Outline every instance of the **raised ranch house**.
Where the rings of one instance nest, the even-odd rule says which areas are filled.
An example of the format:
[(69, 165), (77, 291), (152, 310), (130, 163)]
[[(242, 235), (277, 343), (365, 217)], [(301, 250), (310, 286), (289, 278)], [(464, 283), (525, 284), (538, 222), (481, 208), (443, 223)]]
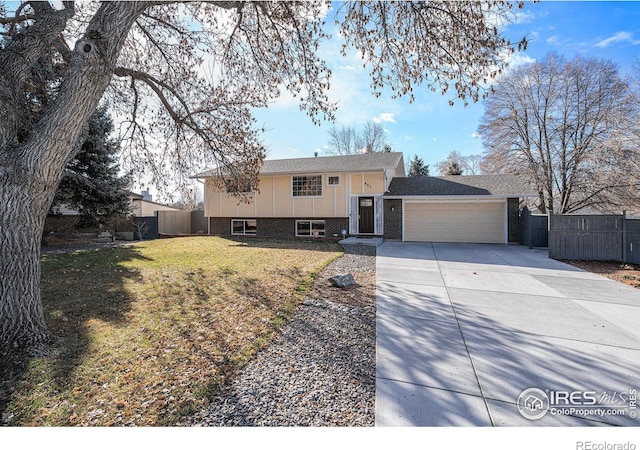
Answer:
[(216, 169), (193, 176), (205, 182), (205, 214), (209, 222), (209, 235), (251, 235), (267, 237), (342, 237), (343, 230), (350, 236), (383, 237), (387, 239), (410, 241), (493, 243), (520, 242), (519, 204), (521, 199), (535, 194), (518, 177), (503, 175), (406, 178), (402, 152), (270, 160), (266, 160), (260, 172), (258, 192), (250, 193), (250, 203), (241, 203), (233, 193), (219, 190), (213, 180), (217, 175)]

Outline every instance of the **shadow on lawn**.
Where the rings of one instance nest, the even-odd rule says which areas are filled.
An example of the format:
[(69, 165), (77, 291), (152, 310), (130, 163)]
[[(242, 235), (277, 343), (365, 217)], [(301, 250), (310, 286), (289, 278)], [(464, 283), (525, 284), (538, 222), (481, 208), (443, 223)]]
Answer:
[(259, 248), (280, 249), (307, 250), (330, 252), (340, 251), (342, 247), (338, 244), (336, 240), (326, 239), (284, 238), (239, 237), (224, 237), (223, 239), (229, 241), (229, 246), (239, 246)]
[[(74, 388), (68, 384), (74, 371), (80, 364), (91, 344), (88, 323), (93, 320), (114, 324), (125, 321), (133, 299), (125, 288), (126, 281), (140, 279), (139, 270), (126, 267), (121, 263), (136, 260), (149, 260), (133, 247), (118, 247), (66, 253), (43, 255), (41, 264), (42, 270), (41, 289), (45, 318), (50, 331), (54, 337), (51, 356), (44, 358), (31, 358), (14, 353), (0, 362), (0, 425), (11, 425), (22, 417), (10, 418), (7, 410), (15, 399), (29, 399), (29, 392), (46, 385), (49, 392), (62, 391)], [(21, 405), (21, 410), (34, 409), (41, 405)]]

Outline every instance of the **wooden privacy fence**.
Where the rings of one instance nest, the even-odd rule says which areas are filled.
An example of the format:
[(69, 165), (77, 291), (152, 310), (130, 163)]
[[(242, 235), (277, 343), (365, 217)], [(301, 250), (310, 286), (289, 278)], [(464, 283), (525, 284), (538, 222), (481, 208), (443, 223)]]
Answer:
[(207, 234), (207, 222), (203, 210), (197, 210), (193, 211), (185, 210), (183, 211), (157, 211), (156, 213), (158, 220), (158, 232), (162, 235), (176, 235), (203, 234)]
[(160, 210), (156, 212), (158, 219), (158, 229), (160, 234), (165, 235), (171, 235), (190, 234), (191, 226), (190, 216), (191, 217), (190, 211), (164, 211)]
[(548, 247), (548, 216), (545, 214), (532, 214), (526, 206), (522, 211), (521, 216), (521, 228), (522, 232), (521, 237), (521, 243), (531, 248), (536, 247)]
[(625, 212), (621, 215), (550, 215), (549, 232), (549, 257), (556, 259), (589, 260), (618, 261), (640, 264), (640, 219), (627, 219)]

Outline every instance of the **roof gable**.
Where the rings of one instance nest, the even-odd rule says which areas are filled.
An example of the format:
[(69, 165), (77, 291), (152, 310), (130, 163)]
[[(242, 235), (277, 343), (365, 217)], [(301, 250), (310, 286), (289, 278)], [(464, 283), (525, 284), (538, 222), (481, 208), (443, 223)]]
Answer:
[[(307, 173), (330, 172), (357, 172), (374, 171), (388, 169), (395, 169), (402, 161), (402, 152), (383, 152), (379, 153), (375, 153), (348, 155), (315, 157), (272, 160), (265, 160), (259, 174), (290, 174)], [(217, 170), (213, 169), (194, 176), (192, 178), (209, 178), (217, 176)]]
[(519, 177), (512, 175), (472, 175), (468, 176), (420, 177), (393, 178), (385, 197), (432, 196), (525, 196), (535, 195), (535, 191)]

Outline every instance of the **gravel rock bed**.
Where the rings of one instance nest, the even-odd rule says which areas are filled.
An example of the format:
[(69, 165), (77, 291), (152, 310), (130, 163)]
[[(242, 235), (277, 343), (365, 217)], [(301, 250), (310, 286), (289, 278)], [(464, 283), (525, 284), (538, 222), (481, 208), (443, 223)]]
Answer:
[[(212, 399), (207, 407), (188, 419), (184, 425), (208, 426), (374, 426), (375, 415), (375, 275), (375, 247), (345, 246), (345, 255), (328, 266), (318, 275), (314, 284), (314, 295), (306, 298), (282, 333), (241, 370), (220, 395)], [(328, 278), (335, 272), (351, 272), (358, 282), (359, 273), (368, 285), (355, 290), (361, 300), (342, 303), (337, 288), (329, 287)], [(318, 298), (320, 290), (326, 290), (333, 301)]]
[(327, 269), (335, 273), (350, 272), (366, 272), (368, 273), (375, 272), (375, 263), (376, 247), (364, 245), (344, 245), (345, 252), (344, 255), (340, 258), (334, 261), (327, 266)]

